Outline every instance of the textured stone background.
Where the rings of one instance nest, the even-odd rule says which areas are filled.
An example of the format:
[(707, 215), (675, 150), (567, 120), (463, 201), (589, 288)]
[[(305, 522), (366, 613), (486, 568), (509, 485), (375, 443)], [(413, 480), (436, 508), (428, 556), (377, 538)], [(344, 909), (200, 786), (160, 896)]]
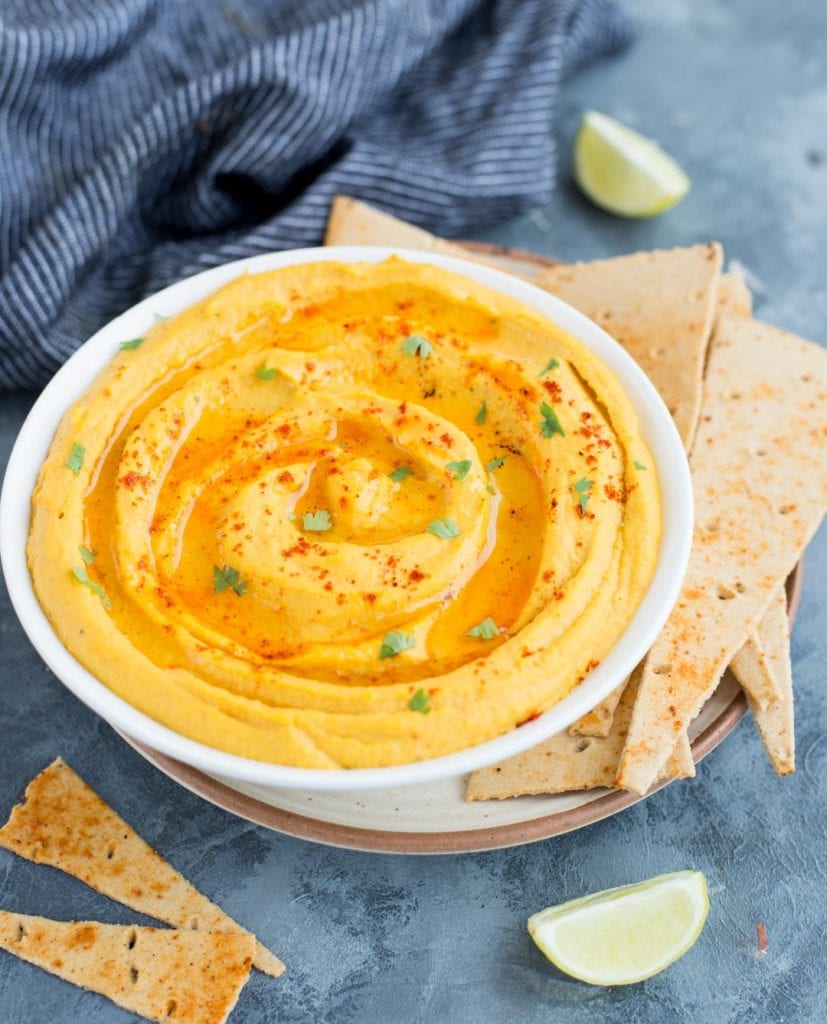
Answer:
[[(806, 1024), (827, 1020), (827, 971), (825, 964), (827, 811), (827, 703), (825, 699), (827, 532), (824, 528), (808, 552), (805, 594), (792, 645), (798, 710), (799, 774), (785, 781), (773, 777), (748, 720), (703, 763), (695, 781), (675, 784), (630, 811), (579, 833), (510, 851), (437, 858), (375, 856), (332, 850), (269, 833), (226, 815), (182, 790), (147, 765), (54, 679), (34, 654), (0, 592), (0, 814), (4, 817), (25, 781), (60, 752), (190, 879), (282, 954), (290, 969), (279, 983), (254, 974), (232, 1018), (238, 1024), (415, 1024), (530, 1024), (550, 1021), (643, 1024), (690, 1020), (698, 1024)], [(825, 343), (827, 339), (827, 68), (827, 6), (807, 0), (638, 0), (625, 3), (641, 25), (641, 39), (626, 56), (591, 69), (565, 88), (560, 136), (565, 155), (581, 109), (592, 105), (656, 135), (690, 172), (695, 189), (681, 206), (658, 221), (630, 224), (603, 215), (582, 202), (564, 179), (552, 206), (485, 236), (569, 259), (718, 238), (758, 279), (758, 315)], [(689, 866), (705, 871), (713, 900), (709, 922), (695, 949), (667, 972), (641, 985), (606, 992), (557, 975), (530, 943), (523, 925), (528, 912), (590, 891)], [(0, 952), (0, 1024), (126, 1023), (133, 1017)], [(126, 923), (136, 916), (70, 879), (0, 852), (0, 905), (24, 912)], [(4, 459), (32, 398), (2, 396), (0, 402), (0, 445)], [(760, 963), (754, 959), (757, 921), (767, 925), (770, 951)]]

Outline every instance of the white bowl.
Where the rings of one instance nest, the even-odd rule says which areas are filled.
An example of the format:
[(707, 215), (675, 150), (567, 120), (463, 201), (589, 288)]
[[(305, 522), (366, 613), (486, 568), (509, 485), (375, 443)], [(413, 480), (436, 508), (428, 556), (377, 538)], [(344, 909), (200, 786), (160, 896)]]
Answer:
[[(677, 599), (689, 555), (693, 523), (691, 479), (684, 449), (668, 410), (650, 381), (623, 348), (592, 321), (556, 297), (504, 272), (456, 258), (405, 249), (349, 246), (307, 249), (267, 254), (223, 265), (181, 281), (140, 302), (102, 328), (81, 347), (56, 374), (32, 408), (18, 436), (9, 461), (0, 498), (0, 555), (12, 603), (30, 640), (51, 670), (76, 696), (118, 730), (156, 750), (226, 781), (289, 789), (351, 791), (404, 786), (458, 775), (512, 756), (560, 732), (602, 700), (631, 671), (652, 644)], [(188, 307), (245, 271), (258, 272), (301, 263), (332, 260), (377, 262), (393, 254), (463, 274), (527, 304), (577, 338), (612, 369), (636, 409), (642, 434), (657, 465), (663, 505), (663, 529), (658, 562), (652, 583), (629, 626), (599, 666), (567, 696), (539, 718), (491, 741), (431, 760), (383, 768), (346, 770), (303, 769), (261, 762), (222, 752), (191, 740), (154, 721), (117, 696), (85, 669), (64, 647), (52, 629), (35, 596), (25, 557), (32, 492), (59, 420), (111, 358), (121, 339), (144, 333), (155, 314), (172, 315)]]

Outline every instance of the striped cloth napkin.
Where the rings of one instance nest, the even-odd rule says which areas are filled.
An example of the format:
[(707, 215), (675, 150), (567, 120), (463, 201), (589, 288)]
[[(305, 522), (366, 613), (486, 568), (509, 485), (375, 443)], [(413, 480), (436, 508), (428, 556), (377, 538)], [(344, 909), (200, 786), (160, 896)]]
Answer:
[(627, 43), (629, 27), (610, 0), (160, 0), (4, 0), (0, 8), (0, 388), (39, 386), (100, 325), (151, 291), (210, 266), (257, 253), (319, 243), (332, 196), (339, 192), (362, 198), (445, 236), (508, 217), (547, 200), (553, 183), (552, 119), (560, 78), (582, 63)]

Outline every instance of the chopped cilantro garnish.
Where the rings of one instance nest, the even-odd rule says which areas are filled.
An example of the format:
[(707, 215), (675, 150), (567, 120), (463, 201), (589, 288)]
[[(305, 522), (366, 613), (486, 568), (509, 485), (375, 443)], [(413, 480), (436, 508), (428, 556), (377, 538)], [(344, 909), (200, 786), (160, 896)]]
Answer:
[(553, 408), (548, 403), (542, 402), (540, 408), (540, 412), (542, 419), (540, 426), (541, 433), (546, 437), (550, 438), (557, 434), (565, 437), (565, 433)]
[(255, 369), (255, 376), (264, 381), (272, 381), (278, 372), (276, 368), (268, 367), (266, 363), (262, 363)]
[(494, 488), (490, 483), (486, 485), (486, 488), (489, 494), (494, 495), (497, 493), (495, 486)]
[(475, 417), (475, 421), (479, 424), (484, 424), (486, 420), (487, 414), (487, 407), (486, 402), (487, 401), (483, 400), (477, 413)]
[(407, 466), (399, 466), (388, 474), (391, 479), (397, 482), (401, 482), (414, 474), (414, 470)]
[(379, 657), (382, 660), (389, 658), (394, 657), (403, 651), (414, 648), (416, 644), (416, 640), (414, 634), (409, 634), (399, 631), (389, 631), (385, 636), (380, 648)]
[(504, 455), (493, 458), (486, 466), (486, 472), (491, 473), (500, 468), (504, 463), (506, 461), (507, 455)]
[(245, 594), (247, 585), (246, 581), (240, 579), (240, 571), (225, 564), (223, 568), (213, 565), (213, 576), (214, 590), (216, 594), (220, 594), (228, 589), (232, 589), (239, 598)]
[(471, 460), (464, 460), (446, 463), (446, 467), (452, 474), (454, 479), (460, 481), (464, 480), (471, 468), (472, 464)]
[(500, 634), (501, 630), (496, 625), (490, 616), (482, 620), (479, 624), (467, 631), (466, 636), (489, 640)]
[(81, 471), (84, 461), (86, 448), (83, 444), (75, 443), (72, 446), (71, 453), (65, 465), (77, 476)]
[(94, 562), (97, 552), (89, 549), (82, 545), (80, 545), (79, 550), (81, 557), (86, 564), (90, 565)]
[(543, 370), (540, 372), (539, 377), (543, 377), (548, 373), (557, 368), (560, 364), (558, 360), (554, 358), (551, 358)]
[(589, 492), (593, 486), (593, 481), (582, 478), (573, 485), (575, 491), (578, 496), (580, 505), (581, 513), (585, 514), (589, 498)]
[(437, 519), (430, 522), (426, 528), (426, 531), (444, 540), (452, 539), (460, 535), (460, 530), (454, 520), (448, 516), (441, 520)]
[(429, 702), (430, 700), (429, 696), (424, 690), (420, 688), (413, 694), (408, 703), (408, 709), (424, 714), (428, 714), (431, 710)]
[(79, 567), (72, 567), (72, 573), (78, 581), (99, 597), (104, 608), (109, 609), (112, 605), (111, 601), (105, 592), (102, 586), (89, 578), (87, 570), (84, 565)]
[(321, 509), (311, 513), (307, 513), (303, 514), (302, 519), (303, 526), (305, 530), (316, 532), (323, 532), (332, 528), (332, 523), (330, 514), (327, 510)]
[(433, 351), (433, 346), (427, 339), (417, 334), (412, 334), (402, 342), (402, 350), (406, 355), (417, 356), (424, 359), (430, 356)]
[(634, 461), (634, 467), (639, 470), (647, 470), (648, 467), (644, 465), (638, 461)]
[(145, 337), (136, 337), (136, 338), (120, 343), (119, 348), (125, 351), (129, 351), (137, 349), (145, 340)]

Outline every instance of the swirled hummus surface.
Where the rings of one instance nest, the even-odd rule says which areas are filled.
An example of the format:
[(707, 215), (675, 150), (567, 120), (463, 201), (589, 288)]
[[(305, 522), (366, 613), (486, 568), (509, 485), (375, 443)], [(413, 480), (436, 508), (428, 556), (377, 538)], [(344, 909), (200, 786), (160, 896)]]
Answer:
[(34, 495), (28, 559), (39, 600), (67, 649), (115, 693), (177, 732), (234, 754), (301, 767), (373, 767), (435, 757), (493, 738), (537, 716), (567, 694), (605, 656), (629, 623), (652, 578), (661, 531), (657, 476), (630, 402), (607, 367), (572, 337), (513, 299), (437, 268), (392, 259), (380, 264), (317, 263), (240, 277), (198, 304), (127, 342), (59, 426)]

